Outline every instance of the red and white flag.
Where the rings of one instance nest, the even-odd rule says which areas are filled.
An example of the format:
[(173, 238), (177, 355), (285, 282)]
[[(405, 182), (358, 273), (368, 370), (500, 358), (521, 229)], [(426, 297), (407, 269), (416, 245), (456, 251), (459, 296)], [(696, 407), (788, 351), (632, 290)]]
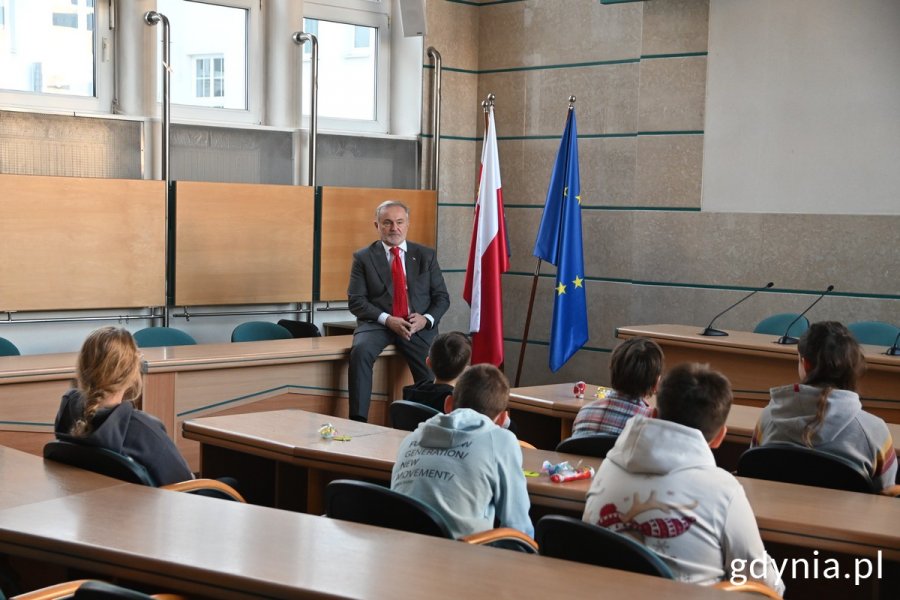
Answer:
[(509, 255), (503, 204), (493, 107), (488, 111), (488, 123), (482, 151), (480, 183), (475, 209), (474, 224), (463, 296), (470, 306), (470, 330), (473, 346), (472, 364), (489, 363), (499, 366), (504, 362), (502, 296), (501, 275), (509, 270)]

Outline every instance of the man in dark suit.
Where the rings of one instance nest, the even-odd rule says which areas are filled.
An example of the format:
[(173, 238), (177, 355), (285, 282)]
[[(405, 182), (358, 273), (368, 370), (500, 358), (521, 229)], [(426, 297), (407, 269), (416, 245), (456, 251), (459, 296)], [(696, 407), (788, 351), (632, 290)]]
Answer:
[[(434, 249), (406, 241), (409, 224), (409, 210), (402, 202), (390, 200), (381, 204), (376, 210), (375, 227), (382, 239), (354, 253), (348, 291), (349, 308), (359, 322), (355, 331), (349, 366), (349, 393), (350, 419), (367, 421), (371, 394), (374, 361), (387, 345), (394, 343), (406, 358), (415, 382), (433, 378), (425, 362), (432, 341), (437, 334), (439, 321), (449, 307), (449, 296)], [(395, 283), (407, 287), (397, 295)]]

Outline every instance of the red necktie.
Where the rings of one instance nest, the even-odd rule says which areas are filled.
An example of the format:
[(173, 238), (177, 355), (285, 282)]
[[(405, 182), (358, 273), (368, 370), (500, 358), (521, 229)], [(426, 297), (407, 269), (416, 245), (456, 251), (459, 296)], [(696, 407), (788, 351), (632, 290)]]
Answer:
[(403, 268), (400, 248), (395, 246), (390, 249), (393, 256), (392, 265), (392, 276), (394, 292), (393, 299), (392, 316), (398, 317), (406, 319), (409, 314), (405, 273)]

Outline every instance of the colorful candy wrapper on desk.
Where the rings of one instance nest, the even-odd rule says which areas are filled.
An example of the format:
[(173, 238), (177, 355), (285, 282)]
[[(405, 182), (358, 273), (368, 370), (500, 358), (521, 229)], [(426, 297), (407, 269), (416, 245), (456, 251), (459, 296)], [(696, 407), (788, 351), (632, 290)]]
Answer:
[(597, 390), (595, 394), (595, 398), (599, 399), (603, 399), (607, 398), (612, 389), (607, 387), (602, 386), (598, 386)]
[(573, 392), (576, 399), (583, 399), (584, 397), (586, 386), (585, 382), (579, 380), (574, 386)]
[(550, 476), (550, 480), (555, 483), (559, 483), (584, 479), (589, 479), (593, 477), (595, 470), (591, 467), (581, 467), (580, 465), (573, 467), (566, 461), (555, 465), (545, 460), (542, 466), (541, 471), (546, 473)]
[(338, 435), (335, 427), (331, 423), (327, 423), (318, 429), (318, 432), (323, 439), (328, 439), (336, 441), (350, 441), (351, 437), (347, 435)]

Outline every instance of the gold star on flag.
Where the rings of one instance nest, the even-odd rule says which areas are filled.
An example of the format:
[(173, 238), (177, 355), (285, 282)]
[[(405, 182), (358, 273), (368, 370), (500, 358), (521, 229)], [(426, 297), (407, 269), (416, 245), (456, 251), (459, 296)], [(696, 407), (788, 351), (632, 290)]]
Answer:
[(573, 281), (575, 288), (582, 288), (583, 286), (583, 279), (577, 276), (576, 277)]
[(566, 286), (562, 283), (560, 282), (558, 286), (556, 288), (558, 295), (560, 295), (564, 294), (566, 290)]
[(579, 206), (581, 203), (581, 195), (576, 195), (576, 201), (577, 199)]
[(566, 197), (567, 197), (568, 189), (567, 185), (565, 188), (564, 186), (563, 196)]

